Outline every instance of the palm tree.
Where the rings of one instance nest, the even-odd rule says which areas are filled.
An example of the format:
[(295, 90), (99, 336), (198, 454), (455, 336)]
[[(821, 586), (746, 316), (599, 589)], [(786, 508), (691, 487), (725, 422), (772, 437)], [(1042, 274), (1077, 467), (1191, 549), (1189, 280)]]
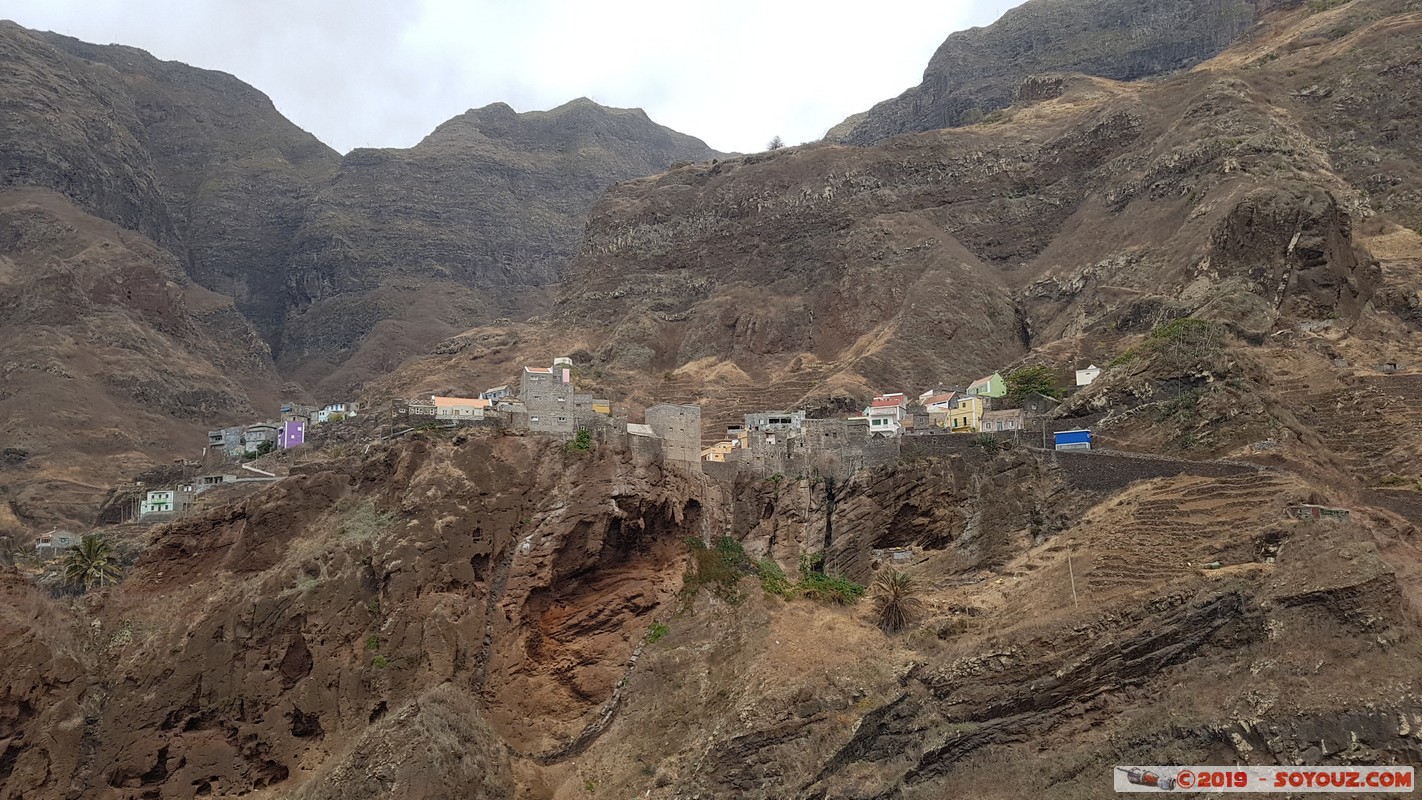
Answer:
[(101, 536), (91, 534), (83, 537), (81, 543), (67, 552), (63, 561), (65, 582), (72, 587), (82, 586), (86, 591), (95, 587), (117, 582), (120, 572), (111, 544)]
[(879, 574), (873, 583), (875, 616), (880, 627), (887, 633), (894, 633), (904, 630), (924, 607), (924, 602), (919, 596), (919, 588), (910, 575), (893, 569), (888, 569)]

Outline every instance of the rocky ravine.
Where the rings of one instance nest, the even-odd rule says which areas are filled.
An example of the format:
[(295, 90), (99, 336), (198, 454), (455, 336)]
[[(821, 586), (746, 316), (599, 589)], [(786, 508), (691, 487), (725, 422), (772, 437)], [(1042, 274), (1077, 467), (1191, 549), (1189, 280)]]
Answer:
[[(973, 447), (866, 474), (833, 488), (813, 480), (712, 485), (602, 447), (581, 456), (544, 439), (475, 434), (381, 444), (364, 456), (318, 464), (262, 493), (161, 529), (122, 584), (69, 604), (44, 597), (7, 571), (0, 701), (0, 798), (293, 797), (747, 797), (926, 797), (970, 789), (980, 796), (1091, 796), (1116, 762), (1151, 759), (1354, 762), (1416, 760), (1418, 628), (1373, 537), (1398, 534), (1394, 518), (1360, 509), (1353, 526), (1323, 527), (1285, 522), (1280, 511), (1306, 488), (1288, 479), (1179, 477), (1078, 488), (1077, 467), (1052, 466), (1016, 450), (989, 460)], [(687, 539), (729, 533), (793, 571), (800, 555), (824, 549), (826, 490), (834, 496), (830, 568), (868, 578), (872, 546), (913, 544), (921, 555), (909, 569), (927, 584), (928, 609), (909, 636), (886, 637), (869, 624), (866, 611), (769, 598), (748, 578), (728, 605), (725, 593), (678, 594), (687, 566)], [(1177, 492), (1202, 505), (1177, 521), (1211, 520), (1162, 560), (1152, 509)], [(1081, 607), (1072, 607), (1064, 559), (1071, 540)], [(1039, 769), (1002, 771), (1002, 762), (1029, 758)], [(1188, 567), (1207, 558), (1225, 562), (1216, 574)], [(654, 620), (671, 632), (643, 645)], [(1390, 543), (1388, 559), (1417, 553)]]

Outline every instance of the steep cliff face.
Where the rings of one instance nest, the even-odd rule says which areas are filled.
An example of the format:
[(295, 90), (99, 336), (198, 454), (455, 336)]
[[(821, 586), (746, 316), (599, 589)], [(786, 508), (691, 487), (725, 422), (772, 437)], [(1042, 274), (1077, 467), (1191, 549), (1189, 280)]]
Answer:
[(581, 98), (549, 111), (518, 114), (500, 103), (455, 117), (410, 150), (358, 150), (343, 158), (282, 116), (264, 94), (230, 75), (157, 60), (142, 50), (114, 45), (101, 46), (5, 24), (0, 36), (8, 76), (0, 91), (18, 110), (0, 131), (0, 145), (9, 155), (2, 185), (51, 189), (66, 195), (90, 213), (146, 235), (172, 251), (199, 285), (232, 296), (272, 349), (286, 375), (320, 391), (344, 393), (462, 329), (503, 317), (524, 318), (538, 313), (576, 252), (587, 210), (612, 183), (718, 155), (698, 140), (657, 125), (638, 109), (610, 109)]
[[(657, 172), (677, 162), (709, 160), (717, 154), (698, 140), (655, 124), (640, 109), (611, 109), (582, 98), (546, 112), (516, 113), (503, 103), (473, 110), (447, 121), (412, 149), (356, 150), (344, 157), (339, 172), (314, 199), (295, 244), (290, 276), (291, 312), (277, 355), (284, 369), (313, 383), (347, 386), (374, 377), (458, 331), (502, 317), (521, 319), (544, 312), (550, 288), (560, 280), (577, 250), (587, 212), (608, 187), (619, 181)], [(403, 325), (378, 325), (382, 320), (403, 321)], [(331, 374), (345, 362), (350, 368), (338, 375)]]
[[(0, 652), (0, 798), (253, 796), (259, 798), (737, 796), (940, 796), (975, 784), (989, 798), (1091, 791), (1116, 762), (1140, 760), (1167, 741), (1181, 760), (1415, 760), (1417, 627), (1402, 603), (1419, 586), (1387, 565), (1417, 555), (1394, 518), (1361, 507), (1344, 527), (1288, 522), (1280, 512), (1312, 488), (1289, 476), (1234, 468), (1235, 476), (1211, 477), (1199, 466), (1136, 484), (1091, 460), (1056, 464), (1017, 448), (992, 456), (975, 447), (864, 472), (843, 482), (742, 480), (734, 484), (670, 470), (602, 444), (576, 454), (552, 440), (470, 431), (377, 444), (364, 454), (310, 462), (295, 476), (244, 499), (161, 528), (123, 583), (64, 607), (2, 571), (0, 629), (12, 645)], [(794, 572), (804, 556), (824, 551), (829, 572), (867, 579), (883, 568), (873, 548), (910, 545), (925, 605), (902, 636), (879, 632), (867, 603), (851, 610), (767, 595), (744, 555), (725, 563), (711, 584), (687, 583), (691, 542), (725, 534)], [(1031, 748), (1037, 763), (1079, 765), (1056, 777), (999, 767)]]
[(55, 34), (42, 34), (43, 41), (62, 53), (88, 63), (92, 73), (108, 75), (122, 87), (113, 93), (132, 104), (143, 143), (181, 245), (177, 250), (190, 276), (204, 287), (230, 295), (268, 341), (277, 342), (288, 304), (286, 283), (293, 238), (316, 186), (326, 183), (339, 165), (339, 155), (281, 115), (266, 95), (228, 74), (158, 60), (144, 50), (116, 45), (95, 45)]
[(901, 134), (971, 124), (1012, 103), (1025, 78), (1044, 72), (1073, 72), (1128, 82), (1192, 67), (1224, 50), (1252, 28), (1264, 12), (1298, 5), (1292, 0), (1191, 0), (1187, 2), (1138, 2), (1134, 0), (1031, 0), (1005, 13), (994, 25), (953, 33), (933, 55), (920, 85), (891, 100), (884, 101), (832, 132), (834, 140), (859, 145), (873, 144)]
[(37, 34), (4, 20), (0, 25), (0, 61), (4, 67), (0, 84), (8, 110), (0, 124), (0, 152), (6, 154), (0, 187), (43, 187), (65, 195), (86, 211), (166, 244), (175, 238), (173, 222), (164, 203), (155, 168), (148, 152), (138, 108), (112, 70), (95, 70), (89, 63), (58, 51)]
[(77, 210), (65, 197), (37, 189), (0, 192), (0, 333), (5, 341), (0, 398), (0, 439), (29, 453), (24, 463), (0, 470), (0, 496), (23, 525), (87, 525), (105, 489), (157, 463), (167, 463), (174, 453), (195, 454), (210, 423), (256, 417), (275, 403), (279, 380), (272, 369), (269, 350), (227, 298), (194, 285), (171, 254), (148, 239)]

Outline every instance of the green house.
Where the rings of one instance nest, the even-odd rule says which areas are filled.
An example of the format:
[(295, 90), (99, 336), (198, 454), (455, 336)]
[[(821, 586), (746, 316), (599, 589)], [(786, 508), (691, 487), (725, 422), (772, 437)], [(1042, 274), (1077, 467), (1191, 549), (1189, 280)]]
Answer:
[(1005, 382), (1000, 373), (995, 372), (989, 376), (981, 378), (973, 382), (966, 391), (970, 395), (995, 398), (1005, 397), (1007, 393)]

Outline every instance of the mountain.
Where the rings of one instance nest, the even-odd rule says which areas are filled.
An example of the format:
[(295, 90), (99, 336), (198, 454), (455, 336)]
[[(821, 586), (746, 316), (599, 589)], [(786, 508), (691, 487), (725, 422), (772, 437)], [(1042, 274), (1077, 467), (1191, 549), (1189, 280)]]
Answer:
[(692, 165), (620, 184), (592, 211), (582, 249), (547, 316), (534, 326), (495, 326), (457, 336), (370, 389), (375, 396), (458, 385), (473, 389), (512, 378), (521, 359), (537, 364), (553, 348), (572, 355), (597, 390), (639, 406), (663, 400), (702, 402), (708, 441), (739, 415), (760, 408), (852, 409), (877, 390), (941, 383), (962, 385), (987, 372), (1031, 359), (1106, 364), (1156, 327), (1184, 315), (1213, 320), (1258, 344), (1283, 331), (1340, 331), (1312, 345), (1328, 357), (1363, 365), (1412, 358), (1418, 322), (1416, 238), (1422, 223), (1416, 138), (1407, 123), (1422, 114), (1416, 88), (1400, 78), (1416, 71), (1407, 3), (1381, 1), (1274, 13), (1258, 34), (1193, 69), (1144, 83), (1056, 73), (1031, 77), (1021, 98), (991, 121), (899, 137), (869, 148), (823, 143)]
[[(308, 291), (313, 316), (348, 308), (380, 334), (418, 312), (388, 301), (469, 303), (469, 316), (537, 309), (461, 332), (365, 386), (363, 400), (484, 387), (566, 354), (580, 384), (635, 408), (659, 401), (701, 402), (706, 439), (753, 409), (853, 410), (873, 391), (912, 391), (1031, 363), (1061, 378), (1094, 361), (1100, 377), (1069, 394), (1049, 425), (1092, 429), (1094, 453), (1034, 449), (1035, 432), (896, 438), (897, 459), (709, 466), (687, 471), (648, 456), (646, 443), (603, 425), (588, 447), (486, 426), (419, 426), (395, 435), (373, 414), (321, 428), (286, 479), (145, 531), (108, 530), (135, 558), (117, 584), (66, 597), (32, 565), (0, 566), (0, 800), (64, 798), (656, 798), (1101, 797), (1122, 764), (1354, 765), (1422, 764), (1422, 545), (1422, 50), (1422, 10), (1415, 0), (1351, 0), (1269, 11), (1256, 29), (1199, 63), (1146, 82), (1055, 70), (1023, 77), (1009, 105), (973, 124), (908, 133), (861, 147), (829, 142), (671, 168), (617, 184), (594, 204), (571, 267), (533, 279), (483, 263), (443, 275), (458, 244), (427, 220), (475, 213), (457, 201), (371, 205), (378, 186), (435, 183), (434, 163), (461, 160), (510, 115), (486, 108), (412, 150), (363, 156), (391, 170), (339, 201), (377, 230), (351, 251), (353, 285), (332, 265)], [(272, 364), (229, 300), (191, 284), (171, 250), (182, 226), (141, 203), (162, 169), (122, 167), (143, 141), (123, 120), (74, 108), (65, 147), (97, 173), (62, 187), (6, 189), (0, 201), (0, 335), (27, 348), (2, 367), (18, 392), (0, 399), (33, 454), (0, 470), (61, 481), (92, 467), (37, 444), (69, 437), (101, 457), (162, 447), (184, 408), (237, 414), (243, 387), (223, 377), (266, 374)], [(377, 364), (361, 324), (289, 364), (331, 384)], [(61, 55), (30, 54), (55, 86), (100, 81)], [(417, 250), (395, 278), (360, 257), (380, 240)], [(906, 629), (885, 630), (888, 583), (915, 600)], [(396, 280), (445, 289), (486, 280), (489, 293), (430, 300)], [(311, 200), (334, 205), (350, 157)], [(29, 175), (63, 175), (51, 155), (27, 159)], [(359, 340), (370, 362), (329, 358)]]
[[(586, 211), (611, 183), (716, 154), (699, 141), (656, 125), (639, 110), (605, 108), (582, 98), (550, 111), (517, 114), (501, 103), (455, 117), (409, 150), (358, 150), (342, 157), (282, 116), (266, 95), (228, 74), (163, 61), (132, 47), (93, 44), (4, 22), (0, 24), (0, 101), (8, 111), (0, 120), (0, 202), (12, 231), (0, 243), (8, 293), (0, 322), (15, 338), (3, 361), (6, 370), (35, 370), (8, 399), (7, 444), (33, 453), (27, 469), (0, 472), (0, 483), (16, 510), (0, 517), (6, 526), (87, 523), (96, 495), (156, 463), (198, 454), (206, 426), (268, 417), (280, 395), (347, 398), (355, 386), (473, 324), (538, 314), (577, 248)], [(84, 369), (41, 367), (87, 354)], [(51, 320), (36, 315), (37, 303), (57, 312)], [(79, 425), (70, 417), (83, 407), (89, 417)], [(125, 291), (95, 290), (115, 280)]]
[[(230, 75), (160, 60), (132, 47), (90, 44), (5, 23), (0, 33), (11, 68), (5, 88), (19, 110), (0, 131), (0, 143), (9, 158), (2, 185), (47, 187), (65, 194), (90, 213), (143, 233), (175, 253), (194, 282), (231, 297), (271, 347), (283, 375), (320, 394), (342, 393), (464, 328), (503, 317), (523, 318), (536, 313), (576, 252), (586, 212), (612, 183), (718, 155), (698, 140), (655, 124), (640, 109), (612, 109), (582, 98), (546, 112), (517, 113), (502, 103), (470, 111), (446, 122), (412, 149), (355, 150), (343, 158), (282, 116), (265, 95)], [(62, 120), (57, 138), (38, 135), (58, 114)]]
[(608, 188), (619, 181), (658, 172), (678, 162), (707, 161), (718, 155), (698, 140), (656, 125), (640, 109), (612, 109), (582, 98), (545, 112), (517, 113), (501, 102), (449, 119), (412, 149), (357, 149), (345, 157), (333, 179), (316, 194), (297, 235), (289, 268), (288, 316), (276, 352), (281, 370), (315, 387), (348, 388), (382, 374), (460, 330), (500, 318), (522, 319), (544, 312), (551, 292), (576, 254), (587, 212)]
[(184, 270), (186, 214), (175, 212), (144, 116), (152, 111), (129, 92), (116, 72), (55, 48), (48, 38), (6, 22), (0, 26), (1, 93), (8, 110), (0, 124), (4, 168), (0, 178), (0, 328), (4, 333), (4, 421), (0, 431), (8, 446), (27, 452), (26, 462), (0, 470), (7, 526), (86, 525), (106, 489), (176, 455), (196, 456), (209, 423), (255, 417), (274, 405), (281, 382), (272, 366), (269, 349), (228, 297), (203, 288)]
[(900, 134), (971, 124), (1014, 102), (1014, 93), (1028, 76), (1051, 72), (1077, 73), (1123, 81), (1132, 81), (1187, 69), (1215, 55), (1252, 31), (1266, 12), (1299, 6), (1298, 0), (1187, 0), (1183, 2), (1160, 2), (1156, 0), (1030, 0), (1008, 11), (994, 25), (953, 33), (934, 54), (919, 85), (837, 126), (828, 138), (858, 145), (872, 144)]

